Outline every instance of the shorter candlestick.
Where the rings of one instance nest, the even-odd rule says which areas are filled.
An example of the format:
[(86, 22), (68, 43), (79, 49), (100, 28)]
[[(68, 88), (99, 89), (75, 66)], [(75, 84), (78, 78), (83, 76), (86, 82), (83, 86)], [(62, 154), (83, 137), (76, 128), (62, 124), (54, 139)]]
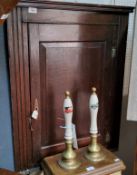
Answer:
[(105, 156), (102, 149), (101, 148), (97, 141), (98, 136), (97, 119), (97, 115), (99, 106), (99, 102), (96, 92), (96, 88), (93, 87), (92, 89), (92, 93), (90, 97), (89, 103), (90, 113), (90, 127), (91, 141), (88, 147), (88, 149), (85, 155), (86, 158), (91, 161), (95, 162), (103, 160), (105, 157)]
[(65, 93), (64, 105), (63, 106), (65, 122), (65, 138), (64, 136), (65, 140), (66, 150), (63, 152), (62, 157), (58, 162), (61, 167), (68, 170), (75, 169), (79, 167), (80, 166), (80, 162), (77, 160), (75, 151), (73, 150), (72, 145), (73, 141), (72, 126), (73, 107), (73, 106), (70, 96), (70, 94), (67, 90)]

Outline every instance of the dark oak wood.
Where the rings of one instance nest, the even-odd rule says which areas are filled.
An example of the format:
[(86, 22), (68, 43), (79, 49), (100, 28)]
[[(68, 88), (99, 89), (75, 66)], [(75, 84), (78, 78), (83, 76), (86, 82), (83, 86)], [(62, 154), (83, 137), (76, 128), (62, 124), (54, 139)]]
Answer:
[[(27, 36), (27, 27), (25, 24), (22, 29), (20, 23), (18, 23), (12, 22), (15, 21), (19, 22), (20, 17), (20, 9), (15, 9), (9, 18), (8, 23), (9, 29), (8, 27), (9, 51), (10, 55), (9, 55), (10, 77), (11, 84), (12, 100), (13, 124), (14, 131), (13, 132), (14, 144), (15, 150), (14, 148), (16, 169), (24, 169), (21, 167), (25, 167), (32, 166), (31, 162), (32, 158), (31, 153), (32, 146), (31, 139), (31, 133), (29, 128), (30, 108), (30, 96), (29, 75), (29, 70), (28, 68), (29, 64), (27, 48), (28, 43)], [(17, 39), (18, 35), (18, 31), (22, 33), (23, 30), (23, 35), (22, 35)], [(25, 48), (24, 52), (22, 54), (22, 48)], [(22, 43), (22, 39), (23, 39), (23, 46), (19, 44), (21, 44)], [(20, 57), (23, 60), (19, 60)], [(16, 29), (18, 28), (19, 30)], [(27, 160), (26, 158), (27, 155)]]
[[(17, 170), (24, 169), (36, 165), (45, 156), (60, 152), (64, 149), (64, 138), (63, 140), (64, 130), (59, 127), (64, 124), (63, 117), (62, 106), (64, 95), (64, 91), (68, 89), (71, 93), (74, 106), (74, 116), (73, 120), (77, 128), (78, 142), (80, 147), (87, 145), (89, 142), (89, 117), (88, 102), (90, 94), (91, 86), (96, 86), (100, 101), (100, 105), (98, 121), (100, 135), (100, 142), (111, 149), (118, 149), (121, 108), (123, 79), (128, 21), (128, 13), (132, 11), (133, 7), (120, 7), (92, 5), (73, 3), (42, 1), (21, 1), (8, 19), (8, 33), (9, 55), (11, 89), (12, 103), (13, 131), (14, 142), (15, 162)], [(39, 116), (37, 120), (30, 120), (34, 107), (35, 100), (38, 100), (38, 108)], [(37, 13), (28, 13), (28, 7), (37, 7)]]
[[(102, 15), (95, 13), (93, 13), (85, 11), (84, 12), (80, 11), (73, 11), (54, 9), (38, 9), (37, 11), (37, 15), (32, 14), (28, 13), (28, 9), (27, 8), (23, 8), (23, 22), (39, 23), (43, 23), (58, 24), (56, 23), (63, 24), (79, 24), (96, 25), (94, 24), (99, 25), (118, 25), (118, 15), (113, 16), (113, 14), (110, 14), (109, 16), (106, 14), (102, 14)], [(73, 19), (72, 17), (73, 15)]]
[(136, 149), (135, 156), (134, 169), (134, 175), (137, 175), (137, 141), (136, 144)]
[(78, 11), (86, 11), (95, 12), (116, 13), (123, 13), (123, 14), (132, 12), (134, 8), (135, 7), (125, 6), (126, 7), (122, 6), (105, 5), (94, 4), (82, 3), (67, 2), (63, 2), (57, 1), (59, 2), (52, 0), (54, 1), (50, 0), (21, 0), (21, 2), (17, 4), (19, 5), (17, 6), (30, 7), (37, 7), (49, 9), (60, 9), (60, 10), (64, 9)]
[[(112, 175), (118, 172), (122, 175), (122, 171), (125, 170), (125, 166), (124, 163), (113, 154), (109, 151), (103, 148), (103, 150), (106, 156), (105, 159), (100, 162), (92, 162), (88, 161), (84, 156), (86, 150), (87, 152), (87, 147), (83, 148), (82, 148), (77, 151), (77, 157), (81, 163), (81, 166), (78, 168), (77, 169), (68, 171), (60, 167), (58, 163), (58, 160), (61, 159), (61, 154), (59, 154), (52, 156), (44, 158), (44, 159), (42, 162), (42, 166), (46, 175), (59, 175), (57, 174), (64, 175), (76, 175), (74, 174), (81, 175)], [(86, 169), (90, 167), (95, 168), (91, 170), (88, 170)]]

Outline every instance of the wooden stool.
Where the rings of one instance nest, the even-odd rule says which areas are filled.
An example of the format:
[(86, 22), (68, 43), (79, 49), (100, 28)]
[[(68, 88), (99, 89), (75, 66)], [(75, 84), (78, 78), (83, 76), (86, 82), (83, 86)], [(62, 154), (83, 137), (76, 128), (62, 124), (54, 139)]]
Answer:
[(4, 169), (1, 169), (0, 167), (0, 175), (20, 175), (18, 173), (14, 172)]

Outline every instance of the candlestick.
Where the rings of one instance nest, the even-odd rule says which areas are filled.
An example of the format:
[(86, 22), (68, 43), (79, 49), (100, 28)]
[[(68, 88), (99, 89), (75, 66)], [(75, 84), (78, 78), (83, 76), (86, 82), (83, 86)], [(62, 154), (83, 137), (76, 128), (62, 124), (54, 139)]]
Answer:
[(99, 105), (99, 101), (96, 93), (96, 89), (94, 86), (92, 89), (92, 93), (90, 97), (89, 103), (90, 113), (90, 127), (91, 141), (88, 147), (88, 149), (85, 155), (88, 160), (96, 162), (96, 161), (100, 161), (104, 159), (105, 157), (105, 156), (102, 149), (101, 148), (97, 141), (98, 134), (97, 121), (97, 117)]
[(58, 162), (61, 167), (65, 169), (68, 169), (69, 170), (78, 168), (80, 166), (80, 162), (77, 160), (75, 151), (73, 150), (72, 145), (73, 134), (72, 133), (72, 123), (73, 109), (73, 105), (70, 97), (70, 93), (67, 91), (66, 90), (65, 95), (64, 103), (63, 107), (65, 122), (65, 134), (64, 139), (65, 137), (66, 150), (63, 152), (62, 157)]

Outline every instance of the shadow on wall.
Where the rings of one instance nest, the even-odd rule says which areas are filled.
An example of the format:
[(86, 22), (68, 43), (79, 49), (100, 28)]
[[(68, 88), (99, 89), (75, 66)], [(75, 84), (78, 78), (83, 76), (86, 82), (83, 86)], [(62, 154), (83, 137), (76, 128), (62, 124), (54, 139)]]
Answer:
[(124, 175), (133, 175), (134, 165), (136, 147), (137, 131), (137, 122), (126, 121), (128, 120), (126, 119), (127, 113), (127, 108), (128, 96), (124, 96), (123, 98), (123, 102), (122, 107), (123, 105), (121, 123), (120, 134), (119, 149), (117, 153), (116, 153), (124, 162), (126, 166), (126, 171), (125, 169)]
[(0, 26), (0, 66), (0, 168), (6, 168), (12, 170), (14, 170), (13, 150), (12, 139), (11, 119), (10, 102), (10, 98), (9, 81), (8, 64), (7, 47), (5, 42), (6, 38), (5, 33), (7, 33), (3, 31), (7, 30), (5, 28), (5, 26)]

